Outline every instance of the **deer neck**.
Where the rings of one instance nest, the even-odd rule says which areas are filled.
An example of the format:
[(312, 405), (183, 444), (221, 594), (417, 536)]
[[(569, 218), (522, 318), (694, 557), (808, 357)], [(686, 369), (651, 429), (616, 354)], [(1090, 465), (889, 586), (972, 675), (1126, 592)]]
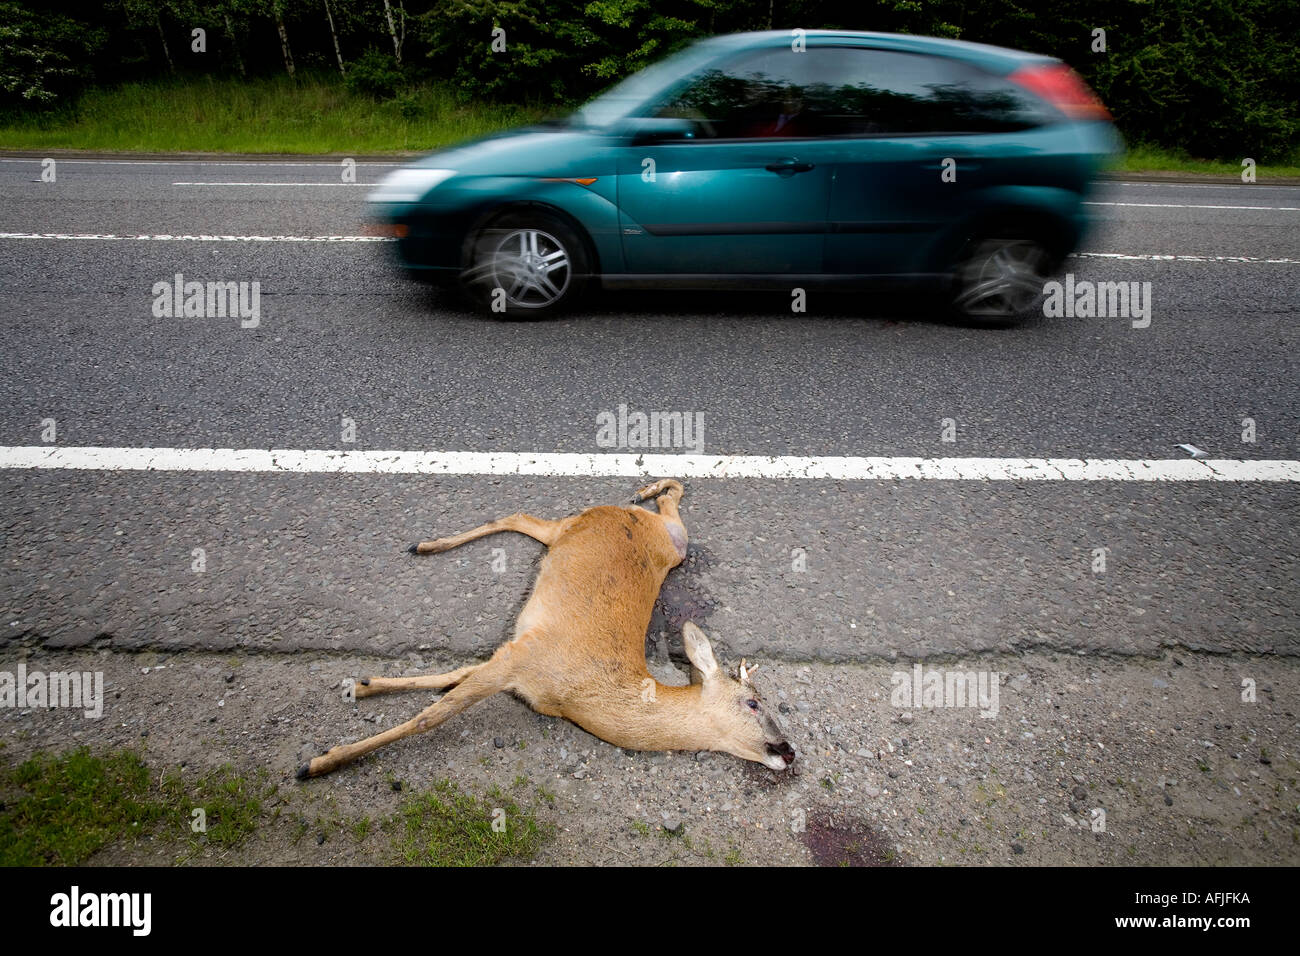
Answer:
[(713, 750), (718, 745), (717, 735), (703, 701), (701, 685), (674, 686), (655, 683), (655, 701), (641, 712), (636, 731), (642, 740), (641, 749), (664, 750)]

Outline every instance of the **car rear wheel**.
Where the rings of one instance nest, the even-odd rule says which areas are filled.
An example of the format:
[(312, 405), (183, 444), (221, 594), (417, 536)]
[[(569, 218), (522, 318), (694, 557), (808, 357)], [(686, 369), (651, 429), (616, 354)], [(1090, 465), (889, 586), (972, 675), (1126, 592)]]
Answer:
[(519, 318), (540, 318), (554, 314), (571, 306), (585, 288), (590, 269), (586, 249), (580, 237), (559, 217), (540, 211), (521, 211), (507, 213), (491, 222), (475, 236), (470, 246), (461, 284), (473, 304), (484, 311)]
[(1040, 313), (1045, 284), (1054, 268), (1053, 255), (1039, 240), (1025, 237), (980, 237), (968, 243), (954, 267), (950, 303), (957, 316), (974, 324), (1001, 326), (1013, 324)]

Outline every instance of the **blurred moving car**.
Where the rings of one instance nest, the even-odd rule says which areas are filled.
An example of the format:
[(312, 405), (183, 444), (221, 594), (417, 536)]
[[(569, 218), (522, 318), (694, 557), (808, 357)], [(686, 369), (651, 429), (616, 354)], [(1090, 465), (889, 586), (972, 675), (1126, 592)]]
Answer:
[(952, 308), (970, 319), (996, 322), (1019, 316), (1038, 301), (1045, 280), (1079, 243), (1087, 222), (1082, 206), (1099, 166), (1119, 149), (1119, 137), (1103, 104), (1069, 66), (1053, 58), (984, 45), (915, 36), (833, 31), (777, 31), (707, 38), (627, 79), (561, 121), (506, 132), (437, 152), (387, 176), (368, 198), (371, 214), (391, 236), (408, 271), (459, 284), (483, 309), (535, 317), (571, 306), (586, 288), (750, 288), (919, 282), (942, 291)]

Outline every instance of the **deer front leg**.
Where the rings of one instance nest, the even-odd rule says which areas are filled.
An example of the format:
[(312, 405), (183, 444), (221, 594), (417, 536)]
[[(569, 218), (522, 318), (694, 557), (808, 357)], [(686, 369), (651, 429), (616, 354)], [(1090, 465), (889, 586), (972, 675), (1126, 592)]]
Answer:
[[(681, 483), (675, 479), (662, 479), (640, 489), (632, 498), (630, 503), (637, 504), (665, 495), (669, 498), (674, 509), (684, 493), (684, 489)], [(663, 501), (659, 502), (662, 511)]]
[(296, 773), (299, 780), (329, 773), (362, 756), (388, 744), (412, 735), (430, 730), (456, 714), (505, 688), (507, 669), (495, 659), (481, 666), (439, 700), (412, 719), (379, 734), (358, 742), (337, 747), (303, 765)]
[(665, 526), (681, 559), (685, 558), (686, 554), (688, 535), (680, 516), (678, 507), (684, 492), (682, 484), (674, 479), (662, 479), (641, 489), (632, 497), (632, 503), (636, 504), (652, 499), (656, 501), (659, 515)]
[(354, 698), (359, 699), (383, 693), (413, 690), (423, 690), (446, 691), (456, 686), (471, 674), (480, 668), (481, 664), (463, 667), (453, 671), (441, 674), (394, 678), (370, 677), (355, 681), (354, 686)]

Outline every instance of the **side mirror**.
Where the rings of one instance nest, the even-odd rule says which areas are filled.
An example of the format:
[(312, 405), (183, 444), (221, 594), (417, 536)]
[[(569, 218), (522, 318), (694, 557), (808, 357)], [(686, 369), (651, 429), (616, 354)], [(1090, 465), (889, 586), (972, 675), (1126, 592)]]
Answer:
[(639, 145), (678, 140), (692, 140), (696, 138), (696, 129), (693, 121), (681, 118), (662, 118), (637, 117), (624, 120), (620, 132), (628, 138), (630, 145)]

